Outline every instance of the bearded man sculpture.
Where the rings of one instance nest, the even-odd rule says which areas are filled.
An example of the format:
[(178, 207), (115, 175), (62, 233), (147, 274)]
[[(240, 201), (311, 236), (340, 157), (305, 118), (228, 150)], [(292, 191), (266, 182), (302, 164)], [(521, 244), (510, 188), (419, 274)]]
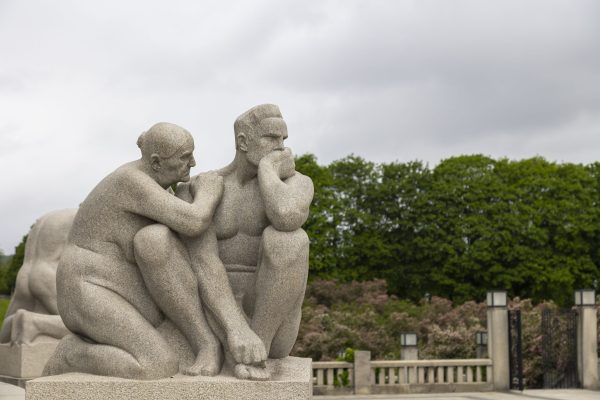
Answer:
[[(294, 159), (290, 149), (284, 147), (284, 140), (288, 137), (287, 128), (277, 105), (266, 104), (254, 107), (238, 117), (234, 124), (236, 152), (233, 162), (216, 173), (224, 179), (223, 195), (210, 225), (200, 236), (184, 239), (186, 247), (181, 245), (177, 235), (165, 226), (154, 225), (144, 228), (138, 235), (143, 238), (147, 254), (161, 254), (165, 257), (140, 257), (138, 261), (147, 281), (155, 282), (154, 287), (161, 288), (164, 296), (177, 297), (179, 283), (165, 281), (163, 264), (168, 261), (170, 270), (183, 272), (191, 268), (196, 275), (205, 312), (210, 325), (221, 341), (237, 377), (242, 379), (265, 380), (270, 377), (264, 362), (268, 358), (283, 358), (288, 356), (296, 340), (301, 317), (301, 310), (308, 272), (309, 239), (301, 227), (307, 219), (314, 191), (311, 179), (295, 171)], [(178, 186), (177, 195), (187, 201), (197, 202), (192, 185), (184, 183)], [(189, 321), (197, 319), (188, 308), (177, 310)]]
[[(313, 195), (312, 180), (296, 171), (292, 152), (283, 146), (288, 129), (277, 106), (266, 104), (254, 107), (237, 118), (234, 125), (236, 152), (233, 162), (223, 169), (189, 178), (189, 168), (195, 164), (192, 154), (194, 142), (188, 132), (172, 124), (157, 124), (139, 138), (142, 159), (122, 166), (99, 183), (82, 204), (75, 218), (66, 249), (58, 268), (57, 281), (59, 311), (66, 325), (73, 333), (63, 339), (45, 369), (45, 375), (78, 372), (138, 379), (152, 379), (173, 376), (178, 372), (179, 362), (174, 346), (158, 329), (166, 316), (191, 346), (195, 361), (180, 371), (189, 375), (217, 375), (226, 359), (238, 379), (267, 380), (270, 376), (266, 358), (282, 359), (288, 356), (297, 338), (308, 271), (309, 239), (301, 227), (306, 220)], [(179, 181), (175, 197), (165, 189)]]

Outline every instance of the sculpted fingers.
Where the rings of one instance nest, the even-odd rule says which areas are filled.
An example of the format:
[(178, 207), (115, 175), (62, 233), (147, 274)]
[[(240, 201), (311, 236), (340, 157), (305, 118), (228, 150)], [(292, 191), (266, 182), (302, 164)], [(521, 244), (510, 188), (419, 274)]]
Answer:
[(294, 175), (295, 173), (295, 161), (292, 153), (290, 148), (286, 148), (281, 152), (281, 156), (280, 158), (278, 171), (280, 179), (284, 180)]

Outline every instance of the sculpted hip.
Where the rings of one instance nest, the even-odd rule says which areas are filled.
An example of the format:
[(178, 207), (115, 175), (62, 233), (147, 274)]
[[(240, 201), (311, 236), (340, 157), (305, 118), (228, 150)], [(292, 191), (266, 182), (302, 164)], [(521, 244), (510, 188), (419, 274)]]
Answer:
[(95, 253), (89, 250), (70, 244), (66, 249), (61, 259), (57, 272), (57, 288), (59, 307), (61, 315), (71, 307), (85, 307), (83, 303), (86, 296), (85, 285), (90, 284), (104, 287), (118, 294), (135, 307), (147, 320), (158, 322), (160, 314), (159, 310), (150, 296), (137, 266), (124, 260), (120, 260)]

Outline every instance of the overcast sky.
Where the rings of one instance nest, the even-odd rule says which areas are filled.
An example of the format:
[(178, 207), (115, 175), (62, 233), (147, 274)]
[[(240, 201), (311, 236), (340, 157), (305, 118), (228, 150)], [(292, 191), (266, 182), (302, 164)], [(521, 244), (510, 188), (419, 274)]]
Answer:
[(600, 160), (600, 0), (430, 1), (373, 0), (303, 1), (279, 0), (225, 1), (44, 1), (0, 0), (0, 249), (9, 254), (38, 217), (51, 210), (76, 207), (100, 179), (125, 162), (138, 158), (137, 136), (157, 121), (175, 122), (191, 131), (196, 141), (197, 172), (223, 166), (234, 157), (233, 120), (246, 109), (261, 103), (278, 103), (289, 126), (289, 144), (296, 154), (313, 153), (323, 165), (353, 153), (375, 162), (421, 160), (433, 165), (450, 156), (475, 153), (518, 159), (539, 155), (554, 161), (585, 163)]

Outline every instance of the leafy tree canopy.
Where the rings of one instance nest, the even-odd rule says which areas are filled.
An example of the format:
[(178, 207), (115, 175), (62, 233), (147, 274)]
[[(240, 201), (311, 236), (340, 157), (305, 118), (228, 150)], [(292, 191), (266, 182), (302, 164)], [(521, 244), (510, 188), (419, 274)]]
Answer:
[(353, 155), (325, 166), (319, 165), (312, 154), (297, 158), (297, 169), (314, 180), (315, 195), (306, 229), (311, 239), (310, 272), (312, 278), (335, 279), (341, 282), (356, 280), (386, 279), (389, 293), (416, 301), (427, 295), (442, 296), (457, 302), (483, 299), (487, 290), (497, 288), (509, 290), (509, 295), (532, 298), (536, 301), (551, 299), (563, 305), (569, 304), (574, 289), (595, 286), (600, 275), (600, 223), (598, 203), (600, 198), (600, 162), (589, 165), (550, 162), (539, 157), (518, 161), (495, 159), (480, 155), (452, 157), (431, 168), (418, 161), (375, 164)]

